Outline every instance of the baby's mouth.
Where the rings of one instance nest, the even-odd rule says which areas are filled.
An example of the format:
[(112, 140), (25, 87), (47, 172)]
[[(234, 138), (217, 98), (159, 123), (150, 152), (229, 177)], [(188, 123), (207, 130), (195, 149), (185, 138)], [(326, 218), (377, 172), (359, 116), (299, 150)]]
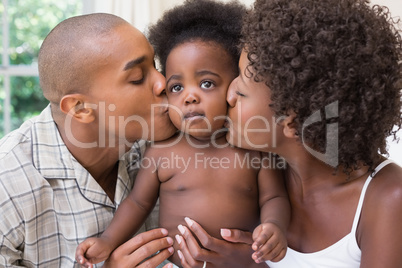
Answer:
[(184, 119), (188, 119), (197, 118), (203, 117), (206, 115), (196, 112), (191, 112), (189, 113), (188, 113), (184, 115)]

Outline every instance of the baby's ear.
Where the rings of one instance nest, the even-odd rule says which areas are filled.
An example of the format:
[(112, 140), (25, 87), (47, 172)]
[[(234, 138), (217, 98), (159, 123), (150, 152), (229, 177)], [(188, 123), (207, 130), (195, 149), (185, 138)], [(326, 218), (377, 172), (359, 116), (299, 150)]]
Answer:
[(94, 121), (96, 117), (95, 112), (92, 105), (85, 101), (85, 96), (81, 94), (68, 94), (63, 97), (60, 102), (60, 110), (68, 116), (72, 117), (76, 120), (82, 123), (90, 123)]
[(283, 131), (284, 135), (288, 138), (297, 138), (298, 136), (297, 130), (295, 126), (297, 125), (295, 123), (294, 120), (297, 115), (293, 112), (292, 112), (288, 115), (283, 117), (283, 119), (280, 123), (283, 127)]

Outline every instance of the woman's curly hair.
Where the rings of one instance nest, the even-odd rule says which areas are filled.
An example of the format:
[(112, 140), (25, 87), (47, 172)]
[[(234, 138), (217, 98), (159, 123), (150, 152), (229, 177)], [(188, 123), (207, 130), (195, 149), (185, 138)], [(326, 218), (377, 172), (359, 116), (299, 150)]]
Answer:
[(156, 24), (150, 26), (147, 35), (152, 46), (154, 47), (156, 56), (160, 63), (162, 68), (161, 72), (165, 75), (166, 60), (171, 50), (182, 43), (196, 40), (200, 40), (208, 42), (212, 41), (223, 46), (223, 47), (233, 59), (234, 69), (237, 72), (238, 61), (240, 53), (238, 47), (241, 34), (242, 20), (246, 12), (245, 6), (239, 3), (234, 1), (227, 3), (219, 2), (211, 0), (187, 0), (181, 5), (173, 8), (165, 12), (161, 19), (158, 20)]
[[(326, 151), (326, 144), (330, 142), (338, 143), (337, 167), (343, 167), (344, 172), (349, 173), (362, 165), (368, 165), (372, 171), (374, 166), (381, 158), (380, 154), (387, 154), (386, 141), (387, 136), (394, 135), (401, 127), (402, 50), (401, 31), (386, 7), (376, 6), (370, 7), (367, 0), (256, 0), (253, 10), (247, 14), (242, 32), (241, 46), (246, 50), (250, 63), (248, 69), (256, 82), (265, 82), (272, 92), (272, 108), (278, 116), (296, 113), (294, 124), (304, 143), (315, 150), (322, 153)], [(308, 123), (315, 111), (321, 111), (321, 120), (313, 124)], [(332, 118), (325, 119), (325, 108), (335, 103)], [(337, 124), (337, 132), (326, 134), (329, 124)]]

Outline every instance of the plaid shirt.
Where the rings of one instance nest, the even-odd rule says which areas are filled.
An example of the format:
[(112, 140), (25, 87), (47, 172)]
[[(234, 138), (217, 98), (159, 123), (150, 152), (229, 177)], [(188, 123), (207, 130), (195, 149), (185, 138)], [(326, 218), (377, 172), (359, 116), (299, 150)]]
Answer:
[[(145, 142), (141, 141), (135, 144), (131, 150), (120, 159), (117, 184), (114, 203), (109, 199), (107, 195), (90, 174), (72, 156), (63, 142), (51, 114), (49, 105), (39, 116), (26, 122), (17, 130), (0, 139), (0, 267), (79, 267), (74, 258), (77, 245), (88, 237), (100, 235), (109, 224), (115, 212), (117, 207), (128, 194), (133, 186), (135, 176), (139, 167), (138, 162), (145, 148)], [(157, 207), (140, 231), (157, 227), (157, 219), (158, 211)]]

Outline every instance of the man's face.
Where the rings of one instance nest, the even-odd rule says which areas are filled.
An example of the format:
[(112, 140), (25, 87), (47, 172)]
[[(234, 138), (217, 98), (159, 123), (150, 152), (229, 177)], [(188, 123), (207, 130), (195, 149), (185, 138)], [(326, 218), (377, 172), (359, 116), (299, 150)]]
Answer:
[(93, 75), (94, 79), (88, 94), (91, 103), (98, 105), (97, 112), (100, 135), (104, 134), (110, 145), (124, 142), (129, 143), (139, 139), (158, 140), (163, 140), (170, 137), (176, 130), (169, 118), (168, 114), (167, 99), (165, 93), (165, 78), (154, 67), (154, 51), (142, 33), (128, 24), (120, 26), (111, 34), (99, 38), (98, 47), (93, 49), (99, 49), (99, 67)]

